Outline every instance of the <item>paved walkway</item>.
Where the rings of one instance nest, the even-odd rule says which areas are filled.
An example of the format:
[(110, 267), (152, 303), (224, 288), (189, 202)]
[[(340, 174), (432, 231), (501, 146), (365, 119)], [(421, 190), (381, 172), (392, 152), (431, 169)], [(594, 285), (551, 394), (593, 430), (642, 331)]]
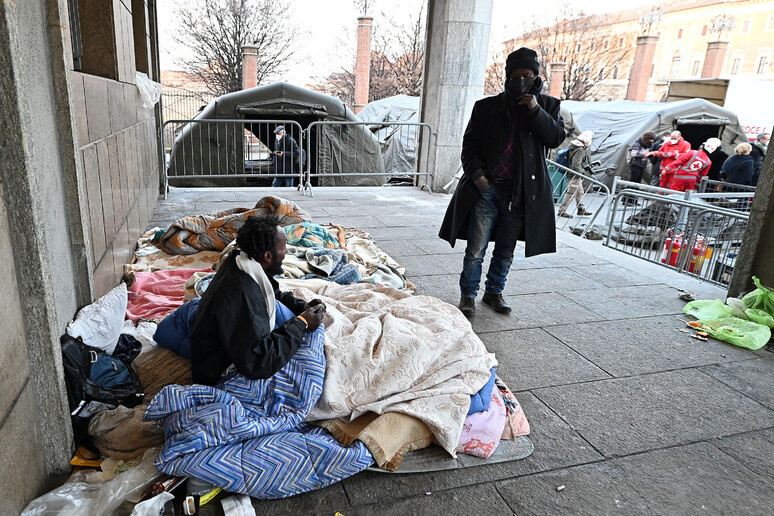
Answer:
[[(751, 352), (716, 341), (700, 342), (680, 333), (683, 304), (678, 287), (708, 298), (723, 297), (724, 291), (565, 233), (558, 233), (558, 253), (525, 259), (520, 247), (504, 294), (514, 309), (512, 316), (497, 315), (481, 303), (471, 325), (500, 362), (499, 373), (518, 397), (531, 424), (535, 452), (524, 460), (452, 471), (407, 475), (365, 472), (328, 488), (283, 500), (254, 502), (259, 514), (439, 514), (450, 515), (601, 514), (773, 514), (774, 493), (774, 354), (763, 350)], [(292, 199), (311, 212), (316, 223), (333, 222), (366, 230), (383, 249), (404, 265), (419, 294), (431, 294), (456, 305), (464, 241), (455, 250), (436, 236), (449, 196), (403, 187), (384, 188), (315, 188), (313, 199), (290, 189), (175, 189), (154, 209), (152, 225), (166, 226), (179, 216), (206, 213), (238, 206), (250, 207), (268, 192)]]

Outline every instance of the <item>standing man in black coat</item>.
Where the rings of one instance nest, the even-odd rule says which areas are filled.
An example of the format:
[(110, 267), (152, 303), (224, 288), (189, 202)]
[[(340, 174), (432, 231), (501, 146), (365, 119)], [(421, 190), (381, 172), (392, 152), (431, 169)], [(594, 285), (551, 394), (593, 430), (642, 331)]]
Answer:
[(551, 183), (545, 160), (547, 149), (558, 147), (565, 139), (564, 123), (559, 113), (560, 103), (558, 99), (540, 93), (542, 88), (536, 51), (522, 47), (507, 56), (505, 92), (476, 102), (463, 138), (462, 161), (464, 173), (453, 195), (438, 235), (453, 246), (458, 238), (468, 240), (459, 283), (461, 294), (459, 309), (468, 317), (475, 315), (475, 301), (479, 288), (483, 262), (489, 242), (495, 242), (486, 279), (483, 301), (499, 313), (510, 313), (511, 307), (505, 303), (502, 295), (517, 240), (526, 241), (526, 257), (556, 251), (555, 218)]
[[(296, 140), (286, 133), (284, 126), (280, 125), (275, 128), (275, 151), (274, 153), (275, 173), (282, 174), (298, 174), (297, 165), (300, 154), (300, 150)], [(288, 186), (294, 186), (294, 177), (275, 177), (271, 187)]]

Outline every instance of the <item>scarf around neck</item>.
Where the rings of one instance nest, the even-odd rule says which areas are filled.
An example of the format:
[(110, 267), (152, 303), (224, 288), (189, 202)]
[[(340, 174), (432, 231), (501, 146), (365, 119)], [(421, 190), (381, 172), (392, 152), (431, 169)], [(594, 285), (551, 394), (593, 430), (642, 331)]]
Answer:
[(246, 252), (240, 251), (236, 258), (237, 267), (253, 279), (258, 285), (263, 294), (269, 318), (269, 328), (274, 329), (276, 318), (276, 307), (274, 290), (262, 266), (257, 262), (248, 256)]

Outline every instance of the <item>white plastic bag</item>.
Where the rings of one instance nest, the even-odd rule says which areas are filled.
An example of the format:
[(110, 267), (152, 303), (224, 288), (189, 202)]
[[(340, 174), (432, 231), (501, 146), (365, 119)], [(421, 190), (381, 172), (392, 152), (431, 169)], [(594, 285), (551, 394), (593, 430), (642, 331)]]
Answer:
[(168, 492), (163, 492), (158, 495), (148, 500), (137, 504), (134, 508), (130, 516), (158, 516), (162, 511), (167, 502), (174, 499), (174, 495)]
[(124, 322), (128, 301), (128, 293), (126, 284), (122, 282), (93, 303), (82, 308), (77, 314), (75, 320), (69, 323), (67, 327), (67, 333), (74, 337), (81, 337), (84, 343), (89, 346), (104, 350), (107, 354), (112, 354), (118, 342)]
[(140, 72), (136, 72), (136, 84), (139, 90), (145, 108), (153, 108), (154, 105), (159, 102), (162, 91), (162, 86), (161, 84), (151, 80), (145, 73)]
[(29, 503), (22, 513), (22, 516), (80, 516), (84, 515), (97, 516), (110, 515), (127, 499), (140, 494), (158, 478), (162, 475), (153, 464), (160, 449), (154, 448), (146, 451), (138, 465), (120, 474), (110, 481), (91, 484), (80, 481), (70, 481)]

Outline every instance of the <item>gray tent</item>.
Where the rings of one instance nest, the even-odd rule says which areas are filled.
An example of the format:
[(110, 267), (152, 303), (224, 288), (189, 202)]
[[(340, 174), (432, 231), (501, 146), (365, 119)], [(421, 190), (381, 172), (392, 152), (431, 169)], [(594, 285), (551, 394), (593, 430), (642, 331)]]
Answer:
[(697, 149), (709, 137), (719, 137), (725, 151), (732, 155), (735, 146), (747, 140), (736, 115), (732, 112), (703, 99), (693, 99), (664, 103), (627, 101), (595, 102), (562, 101), (560, 109), (570, 136), (562, 147), (567, 146), (572, 138), (585, 129), (595, 132), (591, 146), (592, 161), (599, 160), (602, 164), (597, 170), (597, 179), (612, 186), (613, 176), (629, 178), (628, 160), (629, 150), (637, 138), (647, 131), (653, 131), (660, 134), (666, 131), (680, 130), (693, 149)]
[[(296, 121), (304, 130), (315, 121), (346, 122), (359, 122), (358, 118), (339, 99), (289, 84), (280, 82), (227, 94), (213, 100), (197, 115), (196, 119), (243, 120), (247, 123), (230, 124), (201, 122), (186, 124), (176, 137), (171, 152), (168, 170), (170, 184), (192, 184), (191, 175), (224, 175), (230, 184), (240, 184), (244, 179), (234, 181), (233, 176), (255, 170), (255, 162), (246, 167), (245, 156), (246, 130), (252, 133), (249, 138), (258, 140), (267, 147), (272, 148), (274, 124), (259, 122), (263, 120)], [(312, 172), (333, 174), (354, 172), (383, 173), (384, 167), (378, 140), (364, 125), (320, 125), (309, 133), (311, 146), (308, 158)], [(387, 179), (383, 176), (352, 176), (320, 178), (320, 184), (333, 185), (382, 185)], [(287, 124), (287, 132), (298, 141), (300, 136), (296, 125)], [(194, 181), (196, 185), (225, 183), (211, 179)]]
[(419, 97), (403, 95), (397, 95), (369, 103), (358, 113), (358, 117), (363, 121), (371, 123), (370, 127), (372, 132), (376, 135), (380, 143), (384, 160), (385, 171), (388, 175), (396, 176), (417, 171), (416, 165), (419, 131), (419, 126), (393, 126), (383, 125), (384, 122), (406, 122), (415, 123), (419, 121)]

